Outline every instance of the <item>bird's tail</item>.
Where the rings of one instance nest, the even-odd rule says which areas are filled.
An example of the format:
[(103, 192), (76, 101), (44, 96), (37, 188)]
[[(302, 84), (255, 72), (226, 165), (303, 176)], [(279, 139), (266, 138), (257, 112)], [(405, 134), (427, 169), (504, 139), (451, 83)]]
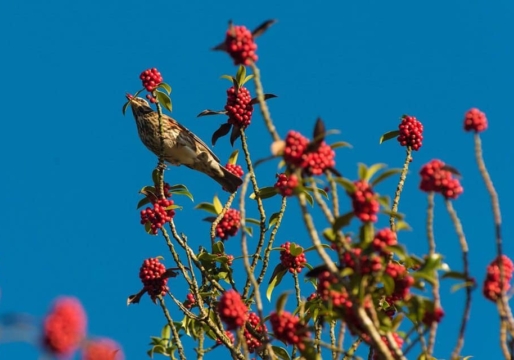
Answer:
[(216, 174), (212, 174), (211, 177), (216, 181), (227, 191), (233, 194), (242, 183), (242, 179), (237, 176), (221, 165), (219, 165), (219, 166), (223, 173), (223, 176)]

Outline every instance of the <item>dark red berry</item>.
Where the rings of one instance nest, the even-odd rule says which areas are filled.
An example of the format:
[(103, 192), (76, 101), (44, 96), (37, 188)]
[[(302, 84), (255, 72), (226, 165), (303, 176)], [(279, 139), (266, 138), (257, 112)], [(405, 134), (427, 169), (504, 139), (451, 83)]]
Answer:
[(400, 133), (397, 139), (401, 146), (407, 146), (411, 148), (416, 151), (422, 146), (423, 135), (423, 125), (416, 118), (412, 116), (404, 115), (401, 122), (399, 126), (399, 131)]
[(156, 68), (151, 68), (153, 69), (148, 69), (144, 71), (140, 74), (140, 78), (143, 84), (143, 85), (148, 92), (153, 92), (156, 88), (162, 81), (163, 79), (160, 73)]
[(350, 196), (352, 200), (352, 204), (355, 215), (357, 217), (364, 222), (375, 222), (378, 220), (377, 216), (380, 206), (376, 195), (370, 185), (366, 181), (362, 180), (354, 181), (355, 190)]
[(294, 190), (298, 187), (299, 183), (297, 176), (293, 174), (288, 175), (284, 173), (276, 175), (277, 180), (274, 186), (283, 197), (288, 197), (294, 194)]
[(301, 254), (294, 256), (290, 251), (291, 243), (287, 242), (279, 246), (284, 249), (280, 251), (280, 257), (281, 263), (284, 267), (288, 269), (290, 273), (300, 273), (305, 266), (307, 262), (303, 248)]
[(144, 286), (144, 289), (149, 295), (154, 302), (159, 295), (163, 296), (167, 293), (169, 289), (167, 285), (168, 279), (165, 274), (166, 274), (166, 267), (162, 264), (158, 258), (149, 258), (144, 261), (140, 269), (139, 276)]
[(481, 112), (478, 108), (472, 108), (465, 114), (464, 123), (464, 130), (467, 131), (481, 132), (486, 130), (488, 126), (487, 117), (486, 119), (485, 113)]
[(223, 240), (227, 240), (228, 238), (236, 235), (239, 229), (241, 221), (240, 214), (239, 210), (233, 209), (228, 209), (224, 215), (222, 219), (216, 227), (215, 231), (217, 236)]
[(244, 129), (250, 125), (253, 111), (253, 106), (251, 102), (252, 100), (249, 90), (245, 87), (241, 87), (237, 89), (233, 86), (227, 90), (227, 101), (225, 107), (225, 109), (229, 118), (228, 123), (239, 127)]
[(244, 303), (239, 293), (232, 289), (223, 293), (218, 303), (217, 307), (218, 313), (221, 319), (226, 325), (228, 330), (233, 330), (242, 327), (248, 319), (248, 309)]
[(225, 44), (227, 53), (232, 57), (235, 65), (243, 65), (247, 66), (254, 62), (256, 62), (258, 58), (255, 52), (258, 47), (254, 41), (252, 33), (244, 26), (230, 26), (226, 33)]

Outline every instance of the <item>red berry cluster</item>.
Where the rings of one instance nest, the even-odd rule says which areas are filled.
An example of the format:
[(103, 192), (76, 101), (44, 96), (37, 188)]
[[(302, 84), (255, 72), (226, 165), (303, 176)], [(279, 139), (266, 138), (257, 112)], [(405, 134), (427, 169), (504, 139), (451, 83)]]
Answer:
[(185, 300), (184, 305), (187, 309), (191, 309), (196, 303), (196, 301), (193, 294), (189, 293), (188, 293)]
[[(404, 341), (404, 339), (394, 332), (393, 334), (392, 332), (392, 336), (397, 347), (400, 349), (402, 348)], [(386, 336), (381, 336), (382, 340), (387, 346), (389, 350), (392, 354), (394, 354), (393, 350)], [(378, 352), (375, 351), (372, 360), (377, 360), (381, 359)]]
[(434, 322), (439, 323), (442, 319), (444, 315), (444, 312), (442, 308), (438, 307), (431, 310), (426, 311), (423, 317), (422, 321), (426, 326), (430, 326)]
[(258, 58), (255, 52), (257, 48), (257, 46), (253, 38), (252, 32), (244, 26), (231, 26), (227, 31), (225, 41), (226, 50), (233, 60), (235, 65), (243, 65), (247, 66), (254, 62), (256, 62)]
[(294, 174), (292, 174), (288, 175), (284, 173), (280, 174), (276, 174), (277, 180), (274, 186), (282, 196), (287, 197), (293, 195), (295, 189), (299, 184), (298, 177)]
[(151, 223), (151, 233), (155, 235), (158, 233), (158, 230), (173, 218), (176, 212), (172, 209), (166, 211), (166, 208), (173, 205), (175, 203), (171, 200), (167, 199), (159, 199), (153, 203), (153, 209), (148, 207), (141, 211), (141, 224)]
[[(248, 322), (254, 329), (256, 333), (262, 337), (267, 333), (267, 328), (265, 324), (261, 324), (260, 319), (258, 315), (252, 312), (250, 312), (248, 316)], [(244, 335), (247, 346), (250, 353), (254, 353), (256, 349), (258, 349), (262, 346), (262, 342), (257, 338), (252, 335), (252, 333), (245, 328), (243, 336)]]
[(168, 279), (165, 275), (166, 271), (166, 267), (161, 263), (158, 258), (147, 258), (143, 263), (140, 269), (139, 276), (144, 286), (144, 289), (149, 295), (154, 302), (159, 295), (165, 295), (169, 289), (167, 285)]
[(279, 246), (284, 249), (280, 251), (280, 260), (282, 265), (289, 270), (290, 273), (300, 273), (307, 263), (306, 259), (305, 254), (302, 250), (302, 253), (296, 256), (291, 254), (290, 250), (291, 242), (287, 242)]
[[(229, 331), (225, 331), (225, 334), (228, 338), (231, 343), (234, 343), (235, 339), (235, 338), (232, 332)], [(216, 339), (216, 343), (219, 345), (223, 344), (220, 338)]]
[(151, 68), (153, 69), (148, 69), (144, 71), (140, 74), (140, 78), (143, 84), (143, 85), (148, 92), (153, 92), (156, 88), (162, 81), (163, 79), (160, 72), (155, 68)]
[(243, 129), (250, 125), (253, 111), (252, 99), (249, 91), (246, 87), (241, 87), (237, 89), (233, 86), (227, 90), (227, 101), (225, 107), (225, 109), (229, 118), (228, 123), (239, 127)]
[(397, 240), (396, 233), (394, 232), (389, 228), (384, 228), (376, 233), (373, 240), (372, 245), (372, 246), (375, 251), (382, 252), (386, 246), (393, 246), (397, 244)]
[(355, 216), (359, 218), (362, 222), (376, 222), (378, 218), (377, 217), (380, 207), (377, 197), (371, 187), (366, 181), (362, 180), (354, 181), (355, 190), (350, 196), (352, 200), (352, 204)]
[(401, 146), (406, 146), (410, 147), (417, 152), (422, 145), (423, 136), (422, 135), (423, 131), (423, 127), (422, 123), (412, 116), (404, 115), (401, 122), (399, 126), (399, 135), (397, 139)]
[(316, 149), (312, 150), (309, 149), (309, 140), (298, 132), (294, 131), (290, 131), (287, 135), (285, 141), (285, 146), (283, 156), (285, 161), (289, 166), (301, 168), (307, 175), (321, 175), (328, 169), (335, 167), (335, 152), (330, 146), (323, 141)]
[(106, 338), (103, 338), (92, 341), (87, 342), (82, 352), (81, 360), (124, 360), (124, 355), (119, 344), (110, 339)]
[(215, 231), (216, 231), (217, 236), (223, 240), (227, 240), (230, 237), (236, 235), (240, 226), (241, 220), (239, 211), (235, 209), (228, 209), (224, 215), (222, 219), (216, 227)]
[(390, 305), (397, 301), (407, 300), (410, 296), (410, 288), (414, 283), (414, 278), (408, 274), (407, 269), (403, 265), (393, 262), (387, 264), (385, 271), (385, 274), (389, 275), (394, 281), (394, 290), (392, 294), (386, 297), (386, 300)]
[(72, 297), (64, 297), (56, 300), (51, 310), (44, 320), (43, 325), (43, 346), (52, 354), (59, 357), (66, 357), (71, 355), (79, 346), (86, 334), (86, 325), (87, 321), (86, 314), (79, 300)]
[(219, 301), (217, 306), (217, 310), (219, 314), (221, 319), (227, 326), (227, 330), (233, 330), (242, 327), (248, 319), (248, 311), (247, 307), (244, 303), (239, 293), (232, 289), (223, 293)]
[(225, 166), (228, 171), (237, 176), (240, 178), (242, 178), (244, 174), (244, 172), (241, 166), (240, 165), (227, 163)]
[(440, 193), (447, 199), (456, 199), (459, 195), (463, 193), (463, 188), (461, 185), (459, 180), (453, 177), (452, 173), (448, 170), (444, 169), (445, 163), (435, 158), (423, 166), (420, 171), (421, 181), (419, 186), (422, 191)]
[(362, 248), (355, 248), (350, 251), (346, 251), (341, 254), (340, 259), (342, 265), (349, 268), (353, 269), (355, 273), (362, 274), (369, 274), (378, 272), (383, 269), (383, 262), (382, 257), (375, 254), (367, 255), (362, 254)]
[(301, 351), (305, 350), (306, 340), (311, 336), (307, 329), (306, 325), (301, 322), (299, 318), (286, 311), (281, 311), (280, 313), (274, 312), (270, 315), (270, 320), (275, 337), (286, 344), (293, 345), (297, 347)]
[(481, 132), (486, 130), (488, 126), (487, 117), (486, 119), (485, 113), (481, 112), (478, 108), (473, 108), (466, 112), (464, 120), (464, 131), (470, 131)]
[[(514, 270), (514, 266), (512, 261), (506, 256), (502, 254), (501, 258), (498, 257), (494, 260), (488, 265), (487, 270), (486, 278), (483, 285), (483, 293), (486, 298), (494, 302), (498, 300), (501, 294), (501, 291), (507, 292), (510, 288), (510, 283)], [(500, 260), (503, 268), (504, 280), (502, 285), (501, 283)]]

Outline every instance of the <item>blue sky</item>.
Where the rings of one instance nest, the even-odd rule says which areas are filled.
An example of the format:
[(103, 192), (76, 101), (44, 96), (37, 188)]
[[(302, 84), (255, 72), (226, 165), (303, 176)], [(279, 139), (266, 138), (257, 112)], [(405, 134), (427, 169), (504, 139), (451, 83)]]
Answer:
[[(128, 360), (144, 358), (150, 336), (157, 335), (165, 321), (160, 310), (146, 298), (138, 306), (126, 307), (125, 298), (139, 289), (138, 269), (143, 259), (163, 254), (169, 267), (173, 264), (161, 238), (147, 235), (139, 223), (138, 190), (149, 182), (156, 159), (139, 142), (132, 117), (120, 114), (125, 92), (140, 89), (139, 72), (156, 66), (173, 89), (174, 116), (206, 141), (224, 119), (215, 117), (195, 118), (204, 108), (223, 108), (228, 83), (219, 76), (236, 72), (227, 55), (208, 50), (222, 40), (229, 19), (252, 28), (271, 17), (280, 21), (258, 40), (258, 54), (265, 90), (280, 96), (268, 102), (281, 136), (292, 128), (309, 135), (315, 118), (321, 116), (329, 127), (343, 131), (329, 140), (348, 140), (355, 148), (337, 151), (338, 169), (351, 179), (357, 178), (356, 164), (384, 162), (395, 168), (402, 165), (405, 152), (394, 142), (378, 145), (380, 134), (395, 128), (402, 113), (416, 116), (425, 125), (425, 142), (414, 158), (400, 207), (415, 232), (402, 234), (401, 239), (413, 253), (423, 254), (427, 248), (424, 230), (426, 196), (417, 190), (419, 166), (437, 157), (461, 170), (465, 192), (455, 204), (469, 241), (472, 274), (482, 283), (487, 263), (495, 256), (490, 202), (474, 162), (472, 135), (462, 133), (462, 114), (473, 106), (486, 112), (490, 125), (483, 137), (486, 161), (502, 202), (506, 254), (514, 255), (513, 231), (508, 222), (514, 216), (513, 193), (509, 174), (513, 153), (509, 145), (514, 127), (511, 122), (514, 51), (512, 44), (514, 5), (508, 1), (434, 1), (429, 3), (368, 1), (325, 6), (320, 2), (281, 4), (267, 0), (249, 3), (193, 1), (189, 2), (83, 1), (66, 2), (53, 0), (4, 2), (0, 6), (1, 55), (3, 85), (0, 94), (4, 100), (0, 141), (3, 169), (0, 181), (2, 196), (0, 278), (0, 313), (21, 312), (42, 316), (57, 295), (79, 296), (88, 313), (90, 334), (112, 337), (122, 344)], [(484, 300), (477, 288), (464, 353), (479, 359), (502, 357), (498, 347), (498, 318), (494, 305)], [(435, 356), (447, 359), (454, 345), (465, 292), (449, 293), (452, 282), (443, 284), (443, 305), (447, 313), (440, 330)], [(441, 200), (436, 203), (436, 241), (450, 267), (461, 268), (458, 242)], [(185, 168), (174, 168), (166, 173), (169, 183), (185, 183), (194, 194), (196, 203), (211, 200), (215, 192), (226, 198), (214, 182)], [(187, 198), (175, 198), (185, 209), (176, 216), (177, 225), (196, 246), (206, 243), (208, 226)], [(289, 240), (309, 245), (303, 228), (296, 226), (298, 211), (293, 209), (286, 217), (276, 245)], [(254, 159), (268, 155), (267, 134), (258, 115), (248, 130)], [(37, 359), (37, 352), (26, 344), (0, 344), (3, 359)], [(261, 185), (272, 185), (275, 164), (264, 165), (258, 174)], [(220, 141), (214, 151), (225, 160), (232, 150), (227, 141)], [(184, 281), (171, 280), (171, 290), (184, 299)], [(394, 194), (395, 180), (378, 187), (380, 193)], [(231, 239), (227, 250), (236, 253), (239, 246), (237, 239)], [(269, 213), (276, 211), (278, 204), (271, 199)], [(311, 253), (308, 261), (314, 265), (319, 260)], [(228, 355), (223, 348), (215, 350), (217, 356)], [(348, 208), (349, 200), (342, 198), (342, 206)], [(326, 224), (317, 214), (321, 227)]]

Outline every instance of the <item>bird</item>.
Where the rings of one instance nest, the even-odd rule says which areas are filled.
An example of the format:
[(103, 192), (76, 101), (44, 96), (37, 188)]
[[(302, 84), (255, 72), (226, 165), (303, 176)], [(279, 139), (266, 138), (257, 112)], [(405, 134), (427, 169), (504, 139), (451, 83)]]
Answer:
[[(234, 193), (242, 183), (242, 179), (229, 171), (226, 167), (222, 166), (219, 159), (207, 145), (197, 136), (181, 124), (169, 116), (162, 114), (161, 118), (163, 137), (163, 159), (167, 162), (173, 165), (178, 166), (182, 165), (206, 174), (220, 184), (227, 192)], [(157, 112), (153, 110), (145, 99), (126, 94), (126, 97), (130, 104), (137, 127), (138, 134), (143, 144), (153, 153), (159, 157), (161, 152), (161, 143), (159, 133), (159, 116)]]

